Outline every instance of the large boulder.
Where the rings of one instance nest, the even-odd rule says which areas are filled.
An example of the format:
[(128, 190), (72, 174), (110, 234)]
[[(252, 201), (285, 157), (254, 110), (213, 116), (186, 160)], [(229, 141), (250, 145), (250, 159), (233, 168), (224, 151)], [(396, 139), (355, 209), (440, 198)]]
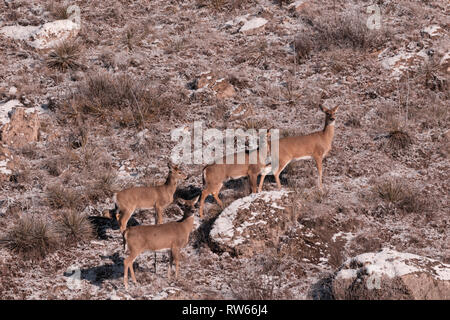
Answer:
[(13, 173), (14, 168), (15, 170), (15, 165), (14, 158), (11, 152), (7, 147), (3, 146), (0, 145), (0, 181), (8, 181)]
[(264, 18), (260, 17), (255, 17), (245, 22), (243, 26), (239, 29), (239, 32), (246, 34), (253, 34), (263, 30), (268, 22), (269, 21)]
[(385, 248), (375, 253), (365, 253), (349, 259), (344, 264), (336, 273), (332, 282), (332, 288), (333, 294), (336, 299), (413, 299), (419, 300), (428, 299), (450, 299), (450, 265), (432, 259), (409, 253), (403, 253)]
[(12, 26), (5, 26), (0, 29), (0, 34), (18, 40), (23, 40), (27, 41), (29, 45), (38, 49), (47, 49), (52, 48), (59, 44), (61, 41), (68, 40), (75, 37), (78, 33), (80, 29), (80, 25), (68, 19), (64, 19), (62, 20), (58, 20), (46, 23), (40, 26), (20, 26), (16, 25)]
[(38, 112), (33, 108), (14, 107), (10, 112), (10, 120), (1, 127), (1, 143), (18, 148), (22, 147), (31, 142), (38, 141), (39, 137), (40, 122)]
[(281, 191), (265, 191), (258, 193), (254, 193), (248, 196), (235, 201), (222, 211), (214, 223), (210, 233), (210, 239), (213, 249), (228, 252), (236, 256), (251, 256), (254, 254), (263, 252), (268, 248), (275, 248), (279, 245), (280, 238), (292, 224), (295, 219), (287, 209), (292, 203), (289, 191), (279, 190)]

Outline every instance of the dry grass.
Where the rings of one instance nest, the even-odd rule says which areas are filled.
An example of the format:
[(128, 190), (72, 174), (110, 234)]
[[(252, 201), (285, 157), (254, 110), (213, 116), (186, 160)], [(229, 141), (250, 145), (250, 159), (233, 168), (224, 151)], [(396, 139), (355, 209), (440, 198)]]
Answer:
[(108, 120), (112, 120), (124, 126), (142, 126), (147, 122), (153, 120), (156, 116), (170, 113), (170, 108), (172, 108), (172, 102), (171, 98), (162, 96), (163, 92), (149, 89), (145, 82), (136, 80), (127, 75), (120, 75), (116, 76), (105, 73), (98, 73), (88, 75), (86, 80), (79, 85), (72, 98), (72, 107), (81, 113), (94, 115)]
[(44, 219), (38, 218), (32, 215), (26, 215), (18, 220), (17, 224), (12, 229), (8, 231), (6, 237), (2, 241), (6, 247), (25, 259), (38, 260), (42, 259), (49, 253), (57, 248), (58, 242), (58, 238), (52, 226), (46, 221)]
[(301, 62), (308, 58), (312, 52), (329, 50), (334, 47), (339, 48), (351, 48), (355, 50), (365, 50), (382, 46), (387, 40), (387, 34), (385, 31), (373, 30), (368, 29), (364, 20), (357, 11), (351, 11), (347, 13), (342, 13), (335, 17), (330, 15), (326, 16), (315, 16), (307, 11), (302, 15), (302, 19), (312, 26), (304, 30), (296, 38), (293, 45), (295, 48), (297, 62)]
[(67, 210), (61, 212), (55, 224), (55, 231), (64, 239), (66, 243), (71, 243), (88, 242), (93, 238), (94, 234), (94, 230), (92, 225), (87, 216), (75, 210)]
[(407, 213), (424, 213), (434, 209), (434, 203), (418, 190), (410, 185), (407, 181), (395, 179), (390, 179), (376, 184), (373, 190), (376, 196), (383, 200), (388, 204)]
[(63, 41), (56, 46), (54, 50), (50, 52), (47, 58), (47, 65), (52, 68), (58, 69), (60, 71), (64, 72), (69, 69), (77, 69), (81, 66), (78, 62), (81, 46), (76, 42), (67, 41)]
[(55, 19), (59, 20), (64, 19), (68, 19), (69, 15), (67, 11), (68, 6), (67, 3), (60, 1), (52, 1), (46, 5), (46, 8)]
[(66, 188), (60, 184), (55, 184), (47, 187), (47, 201), (50, 206), (55, 209), (60, 209), (64, 208), (73, 209), (81, 209), (83, 205), (84, 201), (83, 196), (79, 192), (75, 190), (70, 188)]

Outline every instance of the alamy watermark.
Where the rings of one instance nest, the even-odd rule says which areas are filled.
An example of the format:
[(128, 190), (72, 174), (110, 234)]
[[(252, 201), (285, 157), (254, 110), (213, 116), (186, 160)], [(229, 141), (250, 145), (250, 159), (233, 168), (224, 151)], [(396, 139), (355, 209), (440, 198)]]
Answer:
[(367, 14), (371, 14), (368, 18), (366, 23), (367, 27), (371, 30), (377, 30), (381, 28), (381, 11), (379, 6), (375, 4), (367, 7)]
[(278, 145), (279, 135), (279, 129), (249, 129), (245, 131), (242, 129), (226, 129), (222, 131), (214, 128), (203, 130), (203, 122), (195, 121), (193, 128), (193, 134), (191, 134), (191, 130), (187, 127), (178, 128), (171, 131), (171, 140), (179, 142), (172, 150), (171, 159), (173, 163), (192, 164), (210, 164), (214, 163), (223, 164), (256, 164), (259, 162), (264, 162), (272, 165), (272, 172), (278, 168), (278, 155), (279, 149)]

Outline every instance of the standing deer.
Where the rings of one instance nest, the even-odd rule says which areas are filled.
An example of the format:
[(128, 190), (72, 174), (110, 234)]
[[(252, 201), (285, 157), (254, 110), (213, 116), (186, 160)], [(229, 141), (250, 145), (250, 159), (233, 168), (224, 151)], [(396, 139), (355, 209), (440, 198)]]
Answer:
[[(227, 156), (223, 157), (221, 163), (215, 163), (205, 166), (202, 170), (204, 188), (201, 195), (199, 213), (201, 219), (203, 217), (204, 201), (209, 194), (212, 194), (219, 206), (223, 208), (223, 204), (219, 197), (219, 192), (221, 189), (225, 180), (232, 179), (236, 179), (247, 176), (249, 177), (251, 189), (251, 193), (257, 193), (257, 178), (260, 173), (261, 175), (260, 190), (262, 187), (262, 182), (264, 178), (271, 170), (271, 165), (266, 163), (266, 158), (262, 159), (260, 157), (259, 149), (255, 150), (245, 151), (233, 154), (234, 159), (232, 164), (226, 163)], [(267, 154), (270, 154), (270, 145), (268, 141), (270, 137), (270, 131), (267, 135), (266, 146), (267, 144)], [(250, 160), (256, 151), (257, 163), (255, 164), (250, 164)], [(243, 164), (238, 163), (238, 158), (246, 158)]]
[(137, 283), (133, 268), (133, 263), (137, 256), (143, 252), (148, 250), (157, 251), (157, 250), (170, 249), (170, 255), (168, 273), (169, 280), (171, 276), (172, 265), (175, 261), (175, 275), (178, 279), (179, 262), (180, 254), (180, 249), (186, 246), (188, 242), (190, 233), (193, 228), (194, 216), (192, 208), (185, 211), (182, 220), (178, 221), (174, 221), (157, 225), (142, 225), (127, 228), (123, 234), (123, 240), (124, 250), (127, 243), (129, 251), (129, 256), (124, 261), (124, 283), (126, 290), (128, 287), (128, 269), (130, 269), (131, 276), (135, 284)]
[(176, 190), (177, 182), (181, 179), (186, 179), (187, 177), (177, 166), (168, 163), (169, 173), (165, 183), (161, 185), (146, 187), (134, 187), (126, 189), (114, 194), (113, 199), (115, 203), (115, 208), (109, 211), (105, 210), (103, 215), (112, 218), (116, 218), (119, 224), (120, 230), (123, 233), (131, 216), (136, 209), (148, 209), (155, 208), (158, 218), (156, 223), (161, 224), (163, 220), (162, 215), (165, 208), (173, 202), (173, 196)]
[[(279, 177), (280, 174), (287, 165), (293, 160), (299, 160), (314, 159), (315, 161), (318, 172), (318, 186), (321, 191), (323, 190), (322, 183), (322, 163), (323, 159), (331, 149), (335, 126), (335, 114), (339, 107), (338, 106), (330, 110), (319, 106), (320, 110), (325, 113), (325, 125), (323, 130), (306, 135), (286, 137), (279, 140), (278, 169), (273, 173), (277, 184), (278, 189), (281, 189), (281, 183)], [(261, 177), (260, 187), (259, 191), (262, 191), (262, 182), (265, 177)]]

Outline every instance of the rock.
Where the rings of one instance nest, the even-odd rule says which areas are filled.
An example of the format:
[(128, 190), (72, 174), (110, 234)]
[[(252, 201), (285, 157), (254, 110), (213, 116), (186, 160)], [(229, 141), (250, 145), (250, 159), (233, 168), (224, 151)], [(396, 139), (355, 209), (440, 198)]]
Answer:
[(291, 11), (301, 12), (307, 6), (308, 2), (304, 0), (298, 0), (292, 3), (288, 6), (288, 10)]
[(428, 61), (428, 56), (425, 49), (418, 52), (407, 52), (403, 51), (395, 55), (388, 57), (385, 56), (385, 51), (379, 54), (379, 58), (381, 62), (382, 67), (388, 70), (392, 70), (391, 77), (399, 79), (405, 71), (411, 70), (421, 65), (426, 61)]
[[(17, 107), (12, 110), (11, 118), (9, 122), (5, 124), (1, 129), (1, 142), (7, 145), (13, 146), (16, 148), (22, 147), (28, 143), (34, 141), (38, 141), (39, 137), (39, 133), (40, 123), (38, 113), (34, 108), (26, 109), (21, 107)], [(29, 110), (34, 112), (32, 113), (27, 111)]]
[(229, 81), (224, 78), (218, 79), (210, 72), (206, 72), (201, 74), (197, 79), (196, 86), (190, 86), (195, 89), (199, 89), (208, 88), (212, 89), (215, 93), (218, 99), (226, 99), (231, 97), (235, 95), (236, 91), (233, 86)]
[(14, 158), (10, 151), (7, 147), (3, 146), (0, 146), (0, 181), (8, 181), (13, 172), (15, 168)]
[(445, 72), (450, 73), (450, 51), (447, 51), (445, 55), (444, 55), (440, 61), (440, 65), (442, 70)]
[(17, 88), (13, 86), (9, 89), (8, 94), (11, 96), (15, 96), (17, 92)]
[(445, 34), (444, 30), (438, 25), (432, 25), (425, 28), (420, 31), (421, 35), (425, 37), (428, 37), (433, 40), (439, 38)]
[(198, 77), (197, 84), (197, 89), (205, 88), (212, 86), (215, 82), (216, 81), (211, 72), (205, 72), (207, 73), (203, 73)]
[(409, 299), (422, 300), (435, 299), (446, 300), (450, 299), (450, 265), (439, 261), (409, 253), (403, 253), (385, 248), (375, 253), (365, 253), (347, 260), (344, 264), (336, 273), (332, 282), (332, 289), (335, 299)]
[(212, 88), (216, 93), (217, 98), (220, 99), (225, 99), (230, 98), (234, 96), (236, 92), (232, 84), (231, 84), (225, 79), (220, 79), (216, 81)]
[(64, 19), (46, 23), (41, 26), (7, 26), (0, 28), (0, 34), (18, 40), (25, 40), (33, 47), (40, 49), (45, 49), (52, 48), (59, 44), (62, 41), (67, 40), (76, 36), (80, 29), (80, 25), (68, 19)]
[(239, 32), (246, 34), (251, 34), (256, 33), (264, 29), (264, 27), (267, 23), (269, 21), (263, 18), (257, 17), (250, 20), (246, 21), (242, 27), (240, 28)]
[(19, 107), (23, 107), (23, 105), (19, 100), (13, 99), (14, 100), (10, 100), (4, 104), (0, 105), (0, 127), (4, 124), (10, 121), (10, 115), (11, 115), (14, 108)]
[(236, 120), (246, 118), (254, 113), (254, 109), (251, 104), (245, 103), (244, 103), (237, 105), (237, 106), (230, 110), (230, 120)]
[(222, 211), (214, 223), (210, 233), (210, 237), (212, 248), (227, 252), (233, 255), (244, 256), (250, 257), (254, 254), (264, 252), (266, 248), (272, 248), (278, 246), (280, 235), (284, 233), (292, 223), (292, 216), (287, 213), (285, 209), (290, 202), (289, 192), (282, 190), (280, 191), (265, 191), (258, 193), (254, 193), (248, 196), (235, 201)]
[(240, 16), (232, 20), (225, 22), (224, 27), (225, 28), (230, 28), (236, 25), (241, 25), (245, 24), (248, 20), (248, 17), (251, 15), (249, 14), (245, 14), (247, 15)]

